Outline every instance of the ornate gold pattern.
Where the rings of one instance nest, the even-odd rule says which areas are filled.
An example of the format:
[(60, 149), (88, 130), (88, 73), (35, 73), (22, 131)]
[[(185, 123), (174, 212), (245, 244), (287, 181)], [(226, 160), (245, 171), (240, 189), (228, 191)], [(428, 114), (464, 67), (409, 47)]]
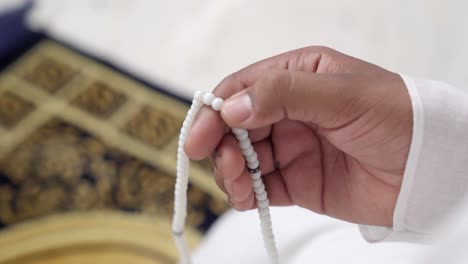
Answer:
[[(52, 119), (12, 152), (0, 161), (0, 174), (4, 183), (0, 185), (4, 188), (10, 186), (4, 197), (0, 197), (0, 222), (8, 225), (28, 219), (53, 213), (81, 210), (110, 209), (117, 209), (133, 212), (141, 212), (151, 215), (159, 215), (168, 219), (172, 216), (174, 177), (123, 152), (111, 147), (88, 133), (61, 120)], [(212, 198), (199, 188), (192, 185), (189, 191), (189, 198), (192, 209), (188, 219), (189, 224), (195, 227), (204, 223), (207, 211), (211, 215), (218, 215), (220, 212), (211, 206)]]
[(93, 81), (86, 90), (75, 99), (74, 104), (78, 105), (81, 108), (103, 118), (107, 118), (123, 104), (127, 99), (124, 94), (113, 89), (107, 84), (101, 81)]
[(35, 66), (31, 72), (27, 74), (25, 79), (29, 81), (33, 84), (45, 90), (45, 91), (53, 93), (60, 89), (63, 85), (65, 83), (71, 79), (75, 73), (72, 67), (51, 58), (45, 57), (41, 59), (39, 64)]
[(176, 118), (169, 113), (149, 106), (144, 106), (129, 122), (126, 127), (127, 132), (131, 135), (141, 140), (158, 148), (162, 147), (174, 137), (177, 136), (182, 123), (182, 120)]
[(24, 118), (29, 113), (34, 109), (34, 105), (30, 102), (12, 93), (13, 92), (6, 91), (0, 95), (0, 126), (7, 127), (5, 128), (10, 128), (14, 126)]
[[(178, 132), (187, 109), (186, 105), (142, 86), (94, 62), (80, 56), (52, 42), (43, 42), (0, 75), (0, 243), (3, 229), (8, 231), (11, 225), (39, 221), (40, 217), (49, 217), (57, 214), (109, 210), (149, 216), (169, 223), (172, 214), (176, 148)], [(203, 161), (193, 166), (189, 191), (189, 210), (188, 221), (191, 233), (202, 233), (229, 206), (223, 196), (219, 193), (213, 181), (209, 162)]]

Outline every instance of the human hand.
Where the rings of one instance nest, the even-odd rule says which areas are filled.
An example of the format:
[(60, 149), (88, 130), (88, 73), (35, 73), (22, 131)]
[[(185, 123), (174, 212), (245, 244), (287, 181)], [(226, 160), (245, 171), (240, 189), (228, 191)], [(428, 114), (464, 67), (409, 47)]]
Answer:
[(324, 47), (308, 47), (279, 55), (253, 64), (225, 78), (213, 91), (216, 96), (226, 99), (221, 110), (221, 115), (206, 107), (201, 110), (193, 125), (184, 149), (191, 159), (201, 159), (210, 155), (215, 167), (215, 179), (220, 188), (227, 193), (234, 208), (244, 210), (256, 208), (252, 189), (252, 182), (236, 139), (226, 126), (248, 129), (250, 138), (258, 155), (265, 185), (272, 205), (297, 205), (322, 214), (352, 222), (363, 224), (391, 226), (393, 222), (393, 213), (401, 185), (412, 135), (412, 110), (409, 95), (400, 76), (379, 67)]

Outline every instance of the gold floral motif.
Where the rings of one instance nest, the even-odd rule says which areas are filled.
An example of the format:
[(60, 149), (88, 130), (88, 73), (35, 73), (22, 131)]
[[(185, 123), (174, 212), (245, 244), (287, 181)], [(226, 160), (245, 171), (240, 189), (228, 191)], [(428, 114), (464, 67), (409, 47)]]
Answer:
[[(135, 161), (131, 161), (121, 167), (119, 182), (116, 193), (116, 200), (120, 207), (127, 209), (139, 209), (150, 214), (157, 214), (166, 216), (170, 216), (172, 212), (174, 178), (140, 162)], [(166, 207), (169, 203), (172, 207)], [(158, 204), (154, 202), (158, 200)]]
[(25, 75), (25, 79), (29, 81), (33, 84), (48, 92), (53, 93), (57, 91), (67, 82), (74, 76), (76, 72), (73, 68), (64, 63), (48, 57), (42, 57), (40, 61), (32, 70), (32, 71)]
[(44, 180), (50, 179), (55, 177), (59, 180), (68, 184), (75, 184), (83, 173), (84, 165), (84, 157), (81, 145), (77, 143), (75, 139), (66, 139), (69, 137), (58, 134), (51, 138), (46, 138), (38, 144), (37, 163), (35, 171), (38, 178)]
[(90, 210), (96, 208), (99, 201), (98, 193), (96, 193), (95, 186), (88, 182), (83, 180), (78, 183), (72, 194), (72, 207), (76, 209), (77, 210)]
[(18, 96), (9, 91), (6, 91), (0, 95), (0, 126), (7, 128), (13, 127), (25, 117), (34, 109), (34, 105), (29, 101)]
[(105, 145), (100, 142), (99, 140), (92, 138), (90, 138), (86, 140), (82, 144), (85, 149), (86, 152), (99, 156), (103, 155), (105, 153), (106, 149)]
[(124, 94), (113, 89), (107, 84), (101, 81), (94, 81), (75, 99), (73, 103), (78, 106), (84, 110), (89, 112), (99, 117), (104, 118), (108, 117), (127, 101), (127, 97)]
[(20, 184), (30, 177), (30, 173), (33, 165), (31, 161), (33, 160), (34, 154), (36, 147), (31, 144), (26, 143), (22, 145), (8, 157), (0, 162), (0, 167), (4, 174), (7, 175), (8, 179), (12, 184), (16, 185)]
[(138, 176), (138, 172), (140, 164), (135, 161), (131, 161), (128, 163), (123, 165), (120, 170), (119, 180), (118, 184), (118, 188), (116, 192), (116, 200), (119, 205), (126, 209), (132, 209), (136, 208), (141, 204), (144, 199), (143, 186), (141, 180)]
[(141, 111), (137, 113), (135, 117), (131, 118), (126, 127), (127, 133), (155, 147), (160, 148), (169, 142), (172, 138), (176, 136), (181, 126), (182, 122), (169, 113), (149, 106), (144, 106)]

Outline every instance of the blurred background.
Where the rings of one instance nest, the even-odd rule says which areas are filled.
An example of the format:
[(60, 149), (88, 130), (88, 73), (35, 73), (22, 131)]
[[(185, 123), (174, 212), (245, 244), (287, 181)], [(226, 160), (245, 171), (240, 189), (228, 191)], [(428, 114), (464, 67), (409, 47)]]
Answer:
[[(171, 240), (170, 223), (172, 211), (177, 135), (187, 109), (187, 102), (196, 90), (211, 90), (222, 78), (254, 62), (289, 50), (312, 45), (328, 46), (396, 72), (422, 78), (443, 80), (468, 91), (468, 75), (465, 65), (468, 54), (468, 1), (404, 0), (384, 1), (362, 0), (303, 0), (291, 1), (269, 0), (178, 0), (172, 1), (150, 0), (35, 0), (0, 0), (0, 142), (0, 263), (79, 263), (97, 261), (117, 263), (176, 263), (177, 255)], [(192, 167), (189, 201), (188, 237), (192, 246), (197, 245), (209, 228), (230, 206), (214, 184), (209, 163), (201, 160)]]
[[(468, 35), (468, 19), (465, 14), (468, 10), (468, 2), (461, 0), (439, 1), (435, 0), (393, 1), (349, 0), (318, 1), (242, 0), (181, 0), (171, 1), (149, 0), (85, 0), (77, 1), (39, 0), (28, 16), (28, 23), (31, 28), (43, 30), (55, 37), (72, 43), (99, 56), (110, 60), (149, 80), (165, 84), (178, 94), (189, 96), (196, 89), (210, 90), (226, 75), (256, 61), (288, 50), (311, 45), (325, 45), (354, 56), (377, 64), (394, 71), (426, 78), (443, 80), (462, 87), (467, 87), (468, 75), (463, 66), (467, 57)], [(20, 0), (1, 0), (14, 4)]]

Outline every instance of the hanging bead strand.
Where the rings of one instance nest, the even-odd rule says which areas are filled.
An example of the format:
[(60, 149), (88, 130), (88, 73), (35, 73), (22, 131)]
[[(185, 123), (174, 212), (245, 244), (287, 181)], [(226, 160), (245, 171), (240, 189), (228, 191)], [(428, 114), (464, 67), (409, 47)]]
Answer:
[[(187, 213), (187, 194), (189, 170), (189, 159), (183, 149), (194, 120), (198, 112), (204, 105), (209, 106), (216, 111), (220, 110), (224, 100), (215, 96), (213, 93), (198, 91), (195, 95), (190, 109), (182, 126), (179, 138), (179, 142), (177, 154), (177, 176), (175, 188), (174, 211), (173, 223), (172, 225), (174, 240), (180, 256), (180, 264), (192, 264), (187, 242), (184, 236), (184, 229)], [(277, 264), (279, 263), (277, 250), (273, 233), (269, 205), (268, 195), (261, 177), (261, 171), (257, 153), (256, 153), (248, 136), (248, 131), (240, 128), (232, 128), (232, 131), (239, 143), (240, 148), (245, 158), (247, 169), (251, 176), (260, 220), (261, 231), (265, 248), (272, 264)]]

